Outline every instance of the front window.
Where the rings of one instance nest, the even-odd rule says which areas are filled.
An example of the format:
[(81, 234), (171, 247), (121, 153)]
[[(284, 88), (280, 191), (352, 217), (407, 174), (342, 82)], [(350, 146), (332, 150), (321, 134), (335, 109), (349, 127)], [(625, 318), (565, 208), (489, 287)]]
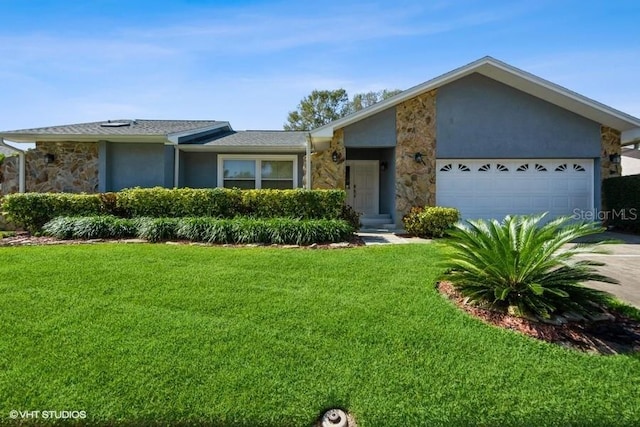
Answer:
[(293, 189), (293, 161), (265, 160), (261, 160), (261, 188), (278, 189)]
[(256, 184), (255, 161), (247, 160), (225, 160), (223, 164), (224, 170), (224, 188), (232, 188), (234, 187), (244, 189), (251, 189), (256, 188)]
[(226, 188), (255, 189), (291, 189), (297, 187), (297, 157), (289, 155), (279, 156), (260, 156), (238, 155), (234, 156), (230, 155), (219, 155), (219, 186)]

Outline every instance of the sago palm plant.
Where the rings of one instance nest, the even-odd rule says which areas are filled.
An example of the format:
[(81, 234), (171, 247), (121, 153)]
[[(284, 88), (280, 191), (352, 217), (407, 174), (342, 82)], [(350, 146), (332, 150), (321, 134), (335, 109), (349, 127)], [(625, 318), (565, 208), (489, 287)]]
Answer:
[(616, 284), (616, 280), (599, 274), (594, 267), (604, 264), (575, 256), (586, 253), (603, 253), (602, 244), (607, 242), (570, 244), (577, 239), (604, 231), (597, 223), (576, 223), (569, 217), (560, 217), (545, 224), (541, 223), (546, 214), (528, 216), (508, 216), (502, 221), (469, 220), (464, 224), (459, 223), (449, 232), (450, 238), (444, 243), (452, 250), (444, 264), (446, 270), (442, 278), (452, 283), (461, 293), (472, 301), (488, 303), (501, 308), (513, 307), (519, 315), (532, 314), (545, 318), (565, 312), (584, 314), (596, 312), (611, 297), (608, 293), (588, 288), (581, 284), (586, 281), (597, 281)]

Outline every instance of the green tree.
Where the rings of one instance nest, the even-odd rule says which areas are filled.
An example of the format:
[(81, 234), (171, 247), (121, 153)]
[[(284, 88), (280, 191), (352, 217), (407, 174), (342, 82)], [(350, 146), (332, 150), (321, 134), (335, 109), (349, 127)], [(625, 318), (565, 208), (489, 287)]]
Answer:
[(397, 89), (391, 90), (385, 89), (381, 91), (372, 91), (364, 93), (359, 93), (354, 95), (350, 103), (350, 112), (356, 112), (363, 109), (368, 107), (376, 103), (396, 95), (402, 91)]
[(324, 125), (332, 121), (339, 119), (349, 112), (349, 99), (346, 90), (341, 89), (331, 91), (325, 90), (315, 90), (308, 96), (302, 99), (295, 111), (288, 112), (287, 123), (284, 124), (284, 130), (310, 130)]
[(288, 112), (287, 123), (284, 124), (284, 130), (311, 130), (343, 117), (347, 115), (361, 110), (397, 94), (401, 92), (399, 89), (392, 90), (372, 91), (364, 93), (358, 93), (350, 100), (346, 90), (341, 89), (331, 91), (327, 90), (315, 90), (308, 96), (302, 99), (295, 111)]

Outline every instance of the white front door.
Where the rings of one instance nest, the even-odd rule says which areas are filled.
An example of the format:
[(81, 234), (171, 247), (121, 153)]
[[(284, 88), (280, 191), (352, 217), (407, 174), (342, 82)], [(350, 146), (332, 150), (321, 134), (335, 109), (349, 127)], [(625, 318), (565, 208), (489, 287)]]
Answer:
[(347, 202), (353, 209), (366, 215), (377, 215), (379, 211), (379, 162), (376, 160), (352, 160), (346, 162), (346, 180)]

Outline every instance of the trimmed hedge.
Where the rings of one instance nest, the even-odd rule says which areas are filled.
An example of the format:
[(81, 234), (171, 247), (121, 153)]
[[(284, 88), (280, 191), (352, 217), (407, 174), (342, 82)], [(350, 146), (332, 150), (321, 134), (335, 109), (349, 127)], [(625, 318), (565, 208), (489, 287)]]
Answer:
[(410, 234), (421, 237), (443, 237), (448, 229), (450, 229), (460, 218), (459, 212), (456, 208), (438, 207), (413, 207), (409, 213), (403, 217), (403, 222), (405, 230)]
[(304, 190), (300, 189), (290, 190), (247, 190), (216, 188), (210, 189), (191, 189), (187, 188), (171, 189), (157, 187), (149, 189), (138, 188), (123, 190), (118, 193), (117, 206), (127, 215), (133, 217), (171, 217), (206, 216), (224, 218), (232, 218), (239, 215), (251, 216), (261, 218), (286, 217), (309, 219), (327, 218), (332, 219), (339, 218), (345, 201), (345, 192), (340, 190)]
[(21, 226), (32, 232), (38, 232), (42, 226), (53, 218), (60, 216), (79, 216), (96, 215), (109, 212), (103, 212), (100, 194), (39, 193), (7, 194), (2, 200), (2, 212), (8, 221)]
[(125, 216), (136, 217), (175, 217), (196, 216), (233, 217), (241, 213), (243, 209), (242, 202), (242, 190), (217, 188), (209, 189), (192, 189), (188, 188), (170, 189), (159, 187), (153, 188), (135, 188), (122, 190), (117, 195), (117, 206)]
[(13, 194), (5, 196), (2, 203), (2, 210), (9, 221), (24, 227), (30, 231), (37, 232), (48, 221), (59, 216), (83, 216), (108, 215), (133, 218), (140, 217), (200, 217), (233, 218), (237, 216), (247, 216), (259, 218), (285, 217), (305, 219), (341, 219), (345, 203), (345, 192), (340, 190), (246, 190), (215, 188), (211, 189), (192, 189), (188, 188), (172, 189), (157, 187), (125, 189), (117, 193), (87, 194), (52, 193), (35, 193)]
[(603, 198), (607, 211), (598, 216), (597, 220), (604, 220), (605, 224), (614, 226), (621, 229), (640, 232), (640, 175), (631, 175), (627, 176), (608, 178), (603, 181)]
[(303, 220), (288, 218), (259, 218), (239, 217), (231, 219), (220, 219), (208, 217), (158, 218), (143, 217), (131, 219), (108, 216), (91, 216), (87, 217), (57, 217), (43, 226), (43, 233), (62, 239), (83, 239), (106, 238), (139, 237), (154, 242), (165, 240), (178, 239), (211, 243), (254, 243), (277, 244), (307, 244), (325, 242), (337, 242), (347, 240), (354, 231), (347, 221), (332, 219), (309, 219)]

